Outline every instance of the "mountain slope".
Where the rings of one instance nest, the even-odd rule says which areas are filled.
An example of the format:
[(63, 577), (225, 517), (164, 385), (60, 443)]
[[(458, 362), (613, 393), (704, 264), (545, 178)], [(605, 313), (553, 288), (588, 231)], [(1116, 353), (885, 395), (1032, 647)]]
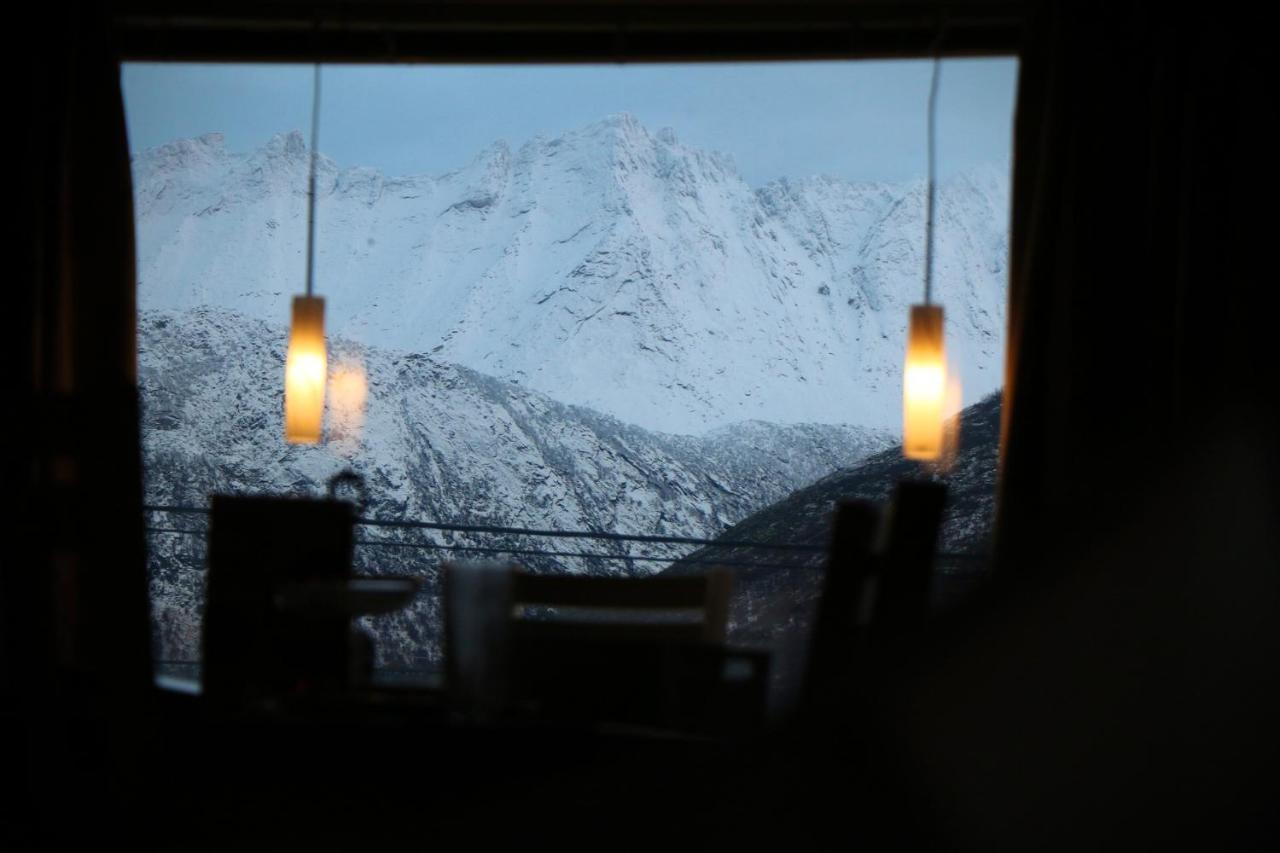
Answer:
[[(1001, 396), (994, 394), (961, 413), (961, 447), (951, 469), (941, 479), (949, 486), (938, 547), (941, 552), (974, 556), (942, 560), (934, 579), (934, 599), (941, 605), (963, 593), (964, 586), (985, 569), (994, 514), (1000, 428)], [(821, 589), (825, 555), (820, 552), (782, 552), (763, 549), (707, 547), (687, 555), (665, 571), (687, 575), (717, 561), (771, 563), (768, 568), (735, 568), (734, 598), (731, 609), (731, 629), (736, 643), (773, 646), (786, 636), (804, 637)], [(729, 541), (789, 543), (828, 547), (833, 510), (841, 499), (866, 499), (885, 505), (898, 481), (927, 475), (919, 464), (903, 458), (898, 446), (873, 455), (848, 468), (833, 473), (756, 512), (725, 531), (720, 538)]]
[[(695, 434), (744, 420), (894, 427), (908, 304), (920, 298), (923, 236), (923, 185), (857, 184), (821, 177), (748, 187), (725, 156), (684, 146), (669, 129), (653, 134), (624, 113), (550, 139), (538, 137), (515, 149), (497, 142), (458, 170), (441, 176), (391, 177), (318, 158), (317, 287), (328, 300), (330, 330), (349, 339), (395, 350), (424, 352), (650, 429)], [(277, 322), (285, 320), (289, 296), (302, 286), (307, 148), (295, 132), (246, 155), (228, 152), (217, 133), (140, 153), (134, 160), (140, 305), (168, 311), (210, 305)], [(1003, 334), (1008, 181), (1004, 171), (978, 170), (940, 187), (936, 296), (948, 309), (948, 345), (972, 401), (998, 387)]]
[[(849, 426), (746, 424), (695, 437), (654, 433), (583, 408), (566, 405), (516, 385), (418, 354), (399, 354), (331, 339), (333, 380), (349, 365), (359, 365), (368, 398), (359, 410), (330, 406), (327, 442), (320, 446), (289, 446), (282, 439), (284, 329), (208, 307), (185, 312), (144, 312), (139, 320), (139, 345), (147, 503), (154, 505), (204, 506), (213, 492), (321, 494), (328, 478), (350, 466), (364, 477), (370, 491), (366, 517), (707, 538), (771, 500), (886, 445), (886, 434)], [(413, 542), (456, 547), (604, 553), (616, 559), (523, 556), (521, 561), (534, 568), (636, 575), (656, 571), (689, 547), (369, 528), (361, 530), (360, 568), (370, 572), (411, 572), (433, 581), (440, 559), (477, 552), (401, 547)], [(201, 541), (177, 534), (156, 534), (152, 552), (153, 598), (163, 620), (174, 622), (168, 645), (193, 649), (203, 555)], [(422, 638), (438, 626), (430, 585), (417, 613), (399, 620), (401, 630)], [(388, 647), (413, 646), (402, 637)]]

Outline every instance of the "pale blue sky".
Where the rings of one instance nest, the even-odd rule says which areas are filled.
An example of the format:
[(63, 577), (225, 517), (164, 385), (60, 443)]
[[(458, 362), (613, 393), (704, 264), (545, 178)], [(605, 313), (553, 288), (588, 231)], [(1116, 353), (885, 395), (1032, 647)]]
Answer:
[[(371, 166), (389, 174), (438, 174), (465, 164), (482, 148), (501, 138), (515, 147), (539, 133), (552, 136), (617, 112), (630, 111), (652, 132), (669, 125), (687, 143), (732, 154), (744, 178), (754, 186), (775, 178), (825, 173), (852, 180), (905, 180), (924, 174), (925, 124), (930, 62), (891, 61), (559, 66), (325, 66), (319, 149), (345, 166)], [(245, 152), (263, 144), (272, 134), (297, 129), (309, 133), (312, 67), (291, 65), (215, 65), (127, 63), (122, 75), (131, 148), (136, 152), (175, 139), (221, 130), (230, 149)], [(1008, 164), (1017, 64), (1013, 58), (944, 61), (939, 99), (939, 170), (943, 176), (980, 163)]]

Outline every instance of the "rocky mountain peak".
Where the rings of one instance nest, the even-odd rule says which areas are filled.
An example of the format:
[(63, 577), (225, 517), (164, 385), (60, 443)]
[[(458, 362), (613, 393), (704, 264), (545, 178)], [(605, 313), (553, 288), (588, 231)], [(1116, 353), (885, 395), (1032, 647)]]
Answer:
[[(514, 153), (504, 141), (489, 146), (459, 170), (433, 177), (387, 179), (371, 168), (341, 168), (325, 156), (318, 157), (317, 276), (335, 331), (397, 350), (423, 352), (659, 431), (694, 434), (748, 419), (889, 427), (897, 423), (907, 308), (921, 292), (923, 235), (920, 184), (855, 183), (831, 177), (783, 179), (753, 191), (726, 157), (681, 142), (669, 128), (652, 135), (632, 114), (619, 113), (552, 138), (534, 138)], [(302, 262), (307, 146), (297, 131), (278, 135), (252, 154), (228, 154), (211, 137), (171, 144), (172, 156), (136, 158), (140, 297), (144, 305), (176, 311), (206, 304), (268, 319), (288, 316), (281, 296), (296, 289)], [(1000, 386), (1007, 242), (1007, 176), (995, 168), (947, 182), (940, 188), (936, 295), (948, 310), (948, 342), (971, 401)]]

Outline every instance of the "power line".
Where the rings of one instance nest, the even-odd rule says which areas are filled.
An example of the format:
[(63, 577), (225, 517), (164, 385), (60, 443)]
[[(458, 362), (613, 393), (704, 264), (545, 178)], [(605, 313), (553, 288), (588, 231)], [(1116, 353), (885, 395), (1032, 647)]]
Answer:
[[(638, 556), (602, 553), (509, 548), (489, 546), (450, 545), (430, 542), (402, 542), (372, 539), (356, 539), (353, 544), (364, 546), (492, 554), (527, 557), (567, 557), (635, 562), (685, 563), (700, 563), (713, 562), (716, 566), (747, 568), (759, 568), (778, 569), (803, 567), (793, 564), (735, 560), (718, 560), (709, 554), (693, 558), (688, 555), (672, 557)], [(201, 538), (207, 538), (207, 531), (176, 528), (148, 527), (147, 533), (189, 535)]]
[[(647, 534), (627, 534), (593, 531), (541, 529), (488, 525), (478, 525), (407, 520), (392, 520), (357, 518), (355, 524), (362, 526), (409, 529), (424, 529), (451, 532), (530, 536), (554, 538), (633, 542), (653, 544), (673, 544), (728, 548), (738, 547), (766, 550), (822, 553), (826, 550), (824, 546), (789, 543), (767, 543)], [(161, 505), (145, 505), (144, 510), (155, 512), (208, 515), (208, 508)]]
[[(572, 557), (583, 558), (642, 562), (693, 563), (713, 563), (718, 566), (733, 567), (782, 569), (787, 568), (804, 568), (804, 564), (733, 560), (721, 560), (710, 554), (695, 556), (691, 554), (675, 557), (636, 556), (616, 554), (510, 548), (487, 546), (450, 545), (430, 542), (403, 542), (373, 539), (356, 539), (353, 544), (365, 546), (498, 554), (517, 556)], [(937, 552), (935, 556), (939, 561), (974, 561), (987, 559), (988, 555), (980, 553), (950, 552)], [(145, 532), (189, 535), (201, 538), (207, 537), (207, 531), (178, 528), (148, 527)]]

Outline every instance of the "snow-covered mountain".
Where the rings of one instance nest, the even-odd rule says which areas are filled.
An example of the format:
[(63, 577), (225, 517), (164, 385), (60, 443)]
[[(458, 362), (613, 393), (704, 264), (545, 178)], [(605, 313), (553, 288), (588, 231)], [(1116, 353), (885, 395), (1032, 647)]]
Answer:
[[(290, 447), (282, 439), (283, 358), (290, 297), (303, 289), (308, 151), (299, 134), (280, 135), (248, 155), (227, 151), (219, 134), (171, 143), (134, 157), (140, 309), (139, 339), (147, 502), (200, 507), (216, 492), (319, 494), (330, 476), (351, 466), (365, 478), (371, 496), (367, 517), (710, 538), (788, 494), (889, 446), (897, 423), (907, 307), (921, 296), (923, 185), (854, 184), (821, 176), (749, 188), (726, 157), (683, 146), (669, 129), (653, 135), (625, 114), (549, 139), (536, 137), (515, 151), (497, 142), (461, 170), (434, 177), (391, 177), (318, 158), (317, 291), (326, 298), (333, 379), (353, 364), (361, 371), (364, 404), (346, 411), (332, 397), (324, 446)], [(554, 556), (518, 555), (532, 568), (633, 574), (659, 571), (690, 547), (376, 528), (361, 528), (356, 562), (363, 573), (408, 572), (425, 577), (427, 590), (410, 609), (375, 623), (382, 661), (430, 665), (438, 660), (439, 603), (434, 584), (441, 559), (535, 549)], [(1001, 385), (1008, 176), (988, 168), (941, 186), (936, 295), (948, 310), (948, 345), (971, 401)], [(196, 656), (204, 558), (198, 519), (156, 515), (152, 527), (196, 532), (153, 532), (150, 553), (153, 608), (162, 658)], [(617, 559), (575, 556), (587, 550)]]
[[(331, 333), (390, 350), (422, 352), (657, 431), (694, 434), (746, 420), (894, 427), (900, 412), (900, 372), (908, 305), (921, 297), (924, 185), (855, 184), (825, 177), (778, 181), (754, 190), (739, 177), (730, 158), (683, 145), (669, 128), (652, 134), (625, 113), (550, 139), (537, 136), (515, 150), (499, 141), (457, 171), (434, 177), (391, 177), (318, 158), (317, 291), (327, 297)], [(150, 309), (181, 310), (206, 305), (284, 324), (290, 295), (302, 290), (308, 150), (296, 131), (248, 154), (230, 153), (218, 133), (141, 152), (134, 160), (140, 305)], [(1002, 384), (1008, 174), (994, 168), (971, 172), (940, 187), (936, 297), (947, 309), (948, 348), (962, 372), (966, 402), (978, 399)]]
[[(320, 445), (287, 445), (282, 438), (284, 328), (207, 307), (180, 313), (146, 312), (140, 318), (140, 365), (145, 443), (148, 461), (147, 500), (153, 504), (203, 505), (213, 492), (298, 491), (310, 493), (345, 467), (359, 471), (369, 484), (370, 516), (702, 537), (715, 534), (759, 506), (886, 446), (892, 439), (885, 433), (855, 426), (744, 424), (693, 437), (655, 433), (432, 357), (390, 352), (331, 338), (331, 377), (341, 373), (345, 364), (359, 364), (368, 397), (359, 413), (329, 407), (327, 441)], [(183, 467), (180, 478), (162, 475), (170, 459)]]

